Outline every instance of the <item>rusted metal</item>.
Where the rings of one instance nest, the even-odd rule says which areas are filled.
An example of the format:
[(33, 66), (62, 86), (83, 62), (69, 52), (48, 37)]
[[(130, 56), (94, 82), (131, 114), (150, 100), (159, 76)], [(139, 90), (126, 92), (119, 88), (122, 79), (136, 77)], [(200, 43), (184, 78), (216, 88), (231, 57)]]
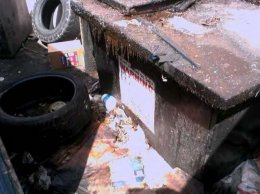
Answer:
[(169, 24), (169, 20), (180, 15), (165, 11), (161, 11), (156, 13), (137, 16), (149, 21), (158, 28), (178, 45), (192, 60), (192, 61), (200, 66), (199, 70), (195, 71), (186, 65), (187, 61), (178, 53), (173, 53), (172, 49), (168, 44), (163, 44), (161, 38), (156, 35), (143, 25), (138, 26), (130, 24), (125, 28), (115, 25), (116, 21), (135, 19), (136, 17), (125, 18), (122, 14), (108, 6), (99, 2), (92, 0), (84, 0), (82, 5), (72, 1), (72, 7), (83, 19), (89, 21), (99, 33), (106, 28), (106, 34), (113, 35), (106, 37), (111, 37), (118, 42), (117, 49), (119, 54), (122, 47), (129, 47), (129, 50), (135, 50), (139, 53), (145, 52), (146, 54), (141, 57), (143, 59), (148, 58), (153, 55), (164, 56), (169, 56), (174, 63), (169, 64), (165, 64), (159, 67), (171, 76), (181, 85), (202, 99), (207, 103), (216, 108), (227, 109), (236, 105), (254, 96), (258, 93), (260, 80), (259, 71), (260, 66), (259, 61), (259, 56), (255, 50), (247, 44), (240, 44), (237, 36), (228, 36), (233, 33), (224, 29), (222, 23), (229, 20), (227, 16), (232, 9), (239, 8), (243, 8), (244, 10), (259, 9), (253, 5), (242, 2), (229, 3), (225, 2), (211, 2), (205, 1), (198, 3), (196, 7), (183, 13), (181, 17), (192, 22), (205, 24), (207, 18), (212, 18), (216, 12), (221, 21), (214, 26), (206, 27), (207, 32), (197, 35), (190, 31), (183, 31), (176, 29)]
[(171, 0), (137, 0), (139, 1), (134, 0), (130, 0), (126, 1), (122, 0), (99, 0), (117, 9), (125, 15), (130, 15), (139, 14), (143, 13), (152, 12), (165, 9), (170, 7), (172, 4), (176, 2), (176, 0), (175, 1)]
[[(129, 79), (135, 76), (134, 72), (139, 72), (154, 84), (155, 101), (154, 120), (154, 129), (148, 128), (139, 115), (137, 119), (145, 130), (146, 136), (153, 146), (170, 165), (179, 166), (191, 174), (200, 174), (209, 157), (213, 155), (217, 148), (231, 131), (236, 129), (236, 125), (244, 115), (246, 109), (258, 95), (260, 79), (259, 73), (260, 63), (259, 46), (255, 45), (250, 37), (244, 37), (242, 33), (231, 25), (235, 21), (239, 23), (242, 16), (248, 19), (246, 13), (259, 14), (259, 7), (244, 2), (208, 1), (201, 1), (193, 8), (181, 14), (177, 14), (165, 11), (137, 16), (126, 17), (118, 11), (106, 5), (94, 0), (84, 0), (83, 5), (72, 3), (74, 10), (82, 10), (77, 12), (85, 21), (93, 24), (90, 28), (101, 29), (100, 41), (94, 41), (94, 48), (102, 91), (114, 94), (118, 99), (122, 99), (120, 61), (116, 58), (121, 55), (130, 64), (131, 70), (125, 76)], [(201, 67), (195, 72), (189, 65), (189, 61), (146, 26), (138, 23), (137, 17), (147, 20), (158, 28), (187, 54), (192, 61)], [(159, 65), (148, 58), (156, 55), (172, 62)], [(140, 93), (135, 93), (135, 88), (132, 84), (131, 90), (137, 97)], [(241, 44), (241, 36), (247, 44)], [(244, 106), (239, 106), (245, 101), (249, 103)], [(130, 110), (133, 114), (137, 115), (135, 111)], [(151, 111), (149, 106), (145, 111)], [(235, 18), (230, 19), (231, 15)], [(213, 19), (217, 17), (221, 19)]]

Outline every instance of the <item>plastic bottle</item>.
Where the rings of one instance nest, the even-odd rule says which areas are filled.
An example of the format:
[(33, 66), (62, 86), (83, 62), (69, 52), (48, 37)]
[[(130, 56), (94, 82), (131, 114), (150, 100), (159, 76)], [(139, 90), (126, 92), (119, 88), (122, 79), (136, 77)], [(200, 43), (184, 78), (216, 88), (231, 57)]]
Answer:
[(106, 108), (107, 112), (109, 112), (113, 110), (116, 106), (117, 105), (117, 101), (112, 95), (108, 94), (103, 94), (101, 98), (103, 103)]
[(144, 165), (143, 165), (141, 157), (137, 156), (139, 157), (135, 157), (131, 159), (131, 163), (133, 168), (136, 181), (137, 182), (141, 182), (143, 181), (145, 177), (144, 170)]

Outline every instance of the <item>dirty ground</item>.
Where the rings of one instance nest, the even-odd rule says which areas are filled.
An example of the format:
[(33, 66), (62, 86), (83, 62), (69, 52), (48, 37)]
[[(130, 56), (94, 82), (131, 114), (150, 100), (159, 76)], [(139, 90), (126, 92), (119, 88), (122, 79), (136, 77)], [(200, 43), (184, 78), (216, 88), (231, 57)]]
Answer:
[[(203, 187), (198, 181), (194, 180), (187, 174), (179, 168), (172, 169), (146, 141), (141, 128), (129, 117), (125, 114), (123, 105), (108, 114), (101, 100), (97, 80), (77, 69), (67, 69), (62, 71), (68, 71), (76, 75), (81, 77), (89, 89), (92, 104), (93, 116), (93, 122), (79, 135), (72, 141), (63, 146), (57, 150), (47, 150), (43, 148), (29, 152), (26, 150), (20, 153), (16, 153), (10, 152), (9, 155), (25, 193), (77, 193), (81, 194), (88, 193), (178, 193), (183, 190), (187, 193), (203, 193)], [(29, 38), (24, 44), (14, 59), (0, 59), (0, 91), (3, 91), (9, 84), (22, 77), (38, 73), (53, 71), (49, 66), (47, 52), (44, 48), (37, 44), (34, 38)]]

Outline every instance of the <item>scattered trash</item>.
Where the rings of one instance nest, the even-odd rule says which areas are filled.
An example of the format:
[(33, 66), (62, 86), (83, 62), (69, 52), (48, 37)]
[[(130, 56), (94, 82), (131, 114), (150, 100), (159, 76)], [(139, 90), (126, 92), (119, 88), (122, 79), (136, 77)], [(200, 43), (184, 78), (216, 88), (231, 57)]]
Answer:
[(150, 148), (150, 147), (145, 137), (145, 135), (142, 128), (133, 121), (131, 117), (127, 116), (124, 110), (120, 107), (116, 107), (105, 119), (104, 123), (108, 126), (110, 127), (114, 134), (115, 139), (114, 140), (115, 145), (121, 148), (129, 149), (129, 153), (132, 155), (141, 155)]
[(144, 165), (142, 164), (141, 157), (135, 157), (133, 158), (125, 157), (115, 160), (114, 160), (109, 163), (111, 178), (110, 176), (112, 185), (114, 188), (118, 188), (126, 186), (128, 187), (131, 186), (137, 186), (143, 182), (144, 178)]
[(113, 110), (113, 112), (105, 119), (105, 123), (113, 130), (115, 137), (114, 143), (125, 144), (127, 143), (129, 139), (129, 135), (133, 132), (135, 127), (131, 118), (127, 116), (123, 110), (120, 108), (118, 107)]
[[(201, 183), (197, 182), (191, 184), (192, 177), (185, 174), (185, 172), (180, 169), (172, 169), (162, 157), (152, 148), (148, 145), (143, 129), (130, 117), (129, 117), (124, 106), (123, 105), (119, 105), (103, 117), (103, 121), (100, 125), (90, 151), (87, 162), (84, 174), (81, 181), (78, 189), (78, 193), (132, 193), (136, 189), (142, 193), (155, 193), (162, 188), (167, 188), (168, 193), (175, 191), (179, 193), (188, 186), (195, 193), (199, 193), (203, 194), (203, 192), (196, 192), (202, 189)], [(99, 95), (95, 95), (90, 98), (92, 103), (93, 109), (96, 113), (100, 114), (100, 104), (104, 106)]]
[(119, 188), (128, 185), (132, 184), (131, 180), (132, 181), (133, 181), (134, 175), (131, 169), (130, 161), (129, 161), (127, 157), (112, 161), (109, 163), (110, 171), (111, 176), (110, 177), (112, 185), (115, 188)]
[(60, 109), (66, 105), (66, 103), (62, 101), (57, 101), (55, 102), (51, 104), (50, 104), (49, 108), (49, 112), (54, 112)]
[(97, 94), (93, 95), (94, 96), (90, 95), (89, 95), (91, 103), (91, 109), (95, 111), (98, 114), (96, 114), (98, 122), (99, 121), (103, 121), (104, 117), (105, 119), (106, 113), (106, 109), (101, 99), (101, 95)]
[[(242, 173), (241, 182), (238, 186), (238, 194), (249, 193), (260, 193), (260, 170), (259, 166), (260, 162), (260, 158), (253, 160), (247, 160), (242, 167)], [(258, 162), (258, 166), (257, 164)]]
[(32, 174), (29, 178), (30, 181), (34, 186), (36, 188), (39, 190), (42, 190), (47, 191), (49, 188), (51, 184), (51, 179), (49, 175), (48, 177), (48, 174), (47, 169), (46, 169), (42, 166), (40, 166), (36, 172)]
[(52, 43), (48, 44), (48, 55), (51, 67), (54, 69), (63, 69), (69, 67), (75, 67), (81, 69), (85, 67), (84, 58), (84, 50), (79, 40), (70, 40), (72, 41), (67, 41)]
[(220, 18), (215, 16), (216, 17), (211, 17), (206, 19), (206, 20), (201, 22), (202, 25), (207, 26), (213, 26), (217, 25), (220, 21)]
[(25, 152), (22, 157), (22, 164), (33, 164), (34, 163), (34, 159), (30, 153), (29, 152)]
[(99, 81), (95, 81), (97, 82), (93, 83), (91, 87), (88, 92), (90, 93), (88, 94), (92, 94), (97, 93), (100, 91), (100, 86)]
[(4, 81), (5, 78), (4, 77), (0, 77), (0, 82)]
[(101, 101), (101, 95), (96, 94), (96, 96), (95, 94), (92, 98), (91, 96), (91, 101), (95, 103), (100, 103)]
[(249, 160), (248, 160), (242, 163), (229, 175), (220, 180), (220, 181), (213, 186), (213, 192), (216, 192), (220, 194), (224, 193), (251, 194), (255, 194), (260, 193), (260, 158)]
[(108, 112), (112, 111), (116, 106), (117, 105), (117, 101), (113, 96), (108, 94), (104, 94), (101, 99), (105, 106), (107, 111)]
[(144, 172), (144, 166), (142, 162), (142, 159), (139, 155), (138, 157), (133, 157), (135, 158), (131, 159), (131, 163), (134, 170), (134, 172), (136, 179), (137, 182), (141, 182), (143, 181), (145, 177)]
[(166, 76), (162, 74), (161, 77), (163, 82), (167, 82), (168, 80)]

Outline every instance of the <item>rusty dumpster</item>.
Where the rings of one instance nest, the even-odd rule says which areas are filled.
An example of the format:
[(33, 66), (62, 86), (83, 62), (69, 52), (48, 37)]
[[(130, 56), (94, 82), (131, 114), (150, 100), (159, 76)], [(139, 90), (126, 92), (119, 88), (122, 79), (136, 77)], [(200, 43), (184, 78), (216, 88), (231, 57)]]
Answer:
[[(234, 165), (238, 163), (248, 150), (244, 150), (228, 161), (230, 155), (228, 151), (219, 157), (218, 151), (231, 134), (243, 134), (244, 127), (246, 122), (253, 123), (259, 112), (259, 99), (260, 67), (260, 40), (256, 35), (260, 30), (258, 21), (253, 21), (249, 18), (260, 16), (260, 8), (255, 5), (244, 2), (232, 1), (201, 1), (193, 7), (182, 13), (175, 13), (167, 10), (130, 16), (125, 16), (119, 11), (101, 2), (94, 0), (82, 0), (82, 2), (72, 1), (72, 8), (81, 18), (81, 28), (85, 52), (93, 53), (98, 71), (102, 92), (114, 95), (134, 115), (141, 124), (150, 143), (171, 166), (177, 166), (191, 174), (200, 177), (204, 173), (206, 168), (215, 168), (216, 173), (221, 170), (215, 167), (226, 163)], [(250, 141), (254, 146), (259, 145), (259, 132), (249, 131)], [(234, 145), (230, 150), (235, 150), (242, 147)], [(253, 109), (254, 115), (247, 116), (251, 109)], [(232, 167), (228, 166), (225, 171), (229, 171)], [(252, 128), (256, 129), (259, 124)]]

